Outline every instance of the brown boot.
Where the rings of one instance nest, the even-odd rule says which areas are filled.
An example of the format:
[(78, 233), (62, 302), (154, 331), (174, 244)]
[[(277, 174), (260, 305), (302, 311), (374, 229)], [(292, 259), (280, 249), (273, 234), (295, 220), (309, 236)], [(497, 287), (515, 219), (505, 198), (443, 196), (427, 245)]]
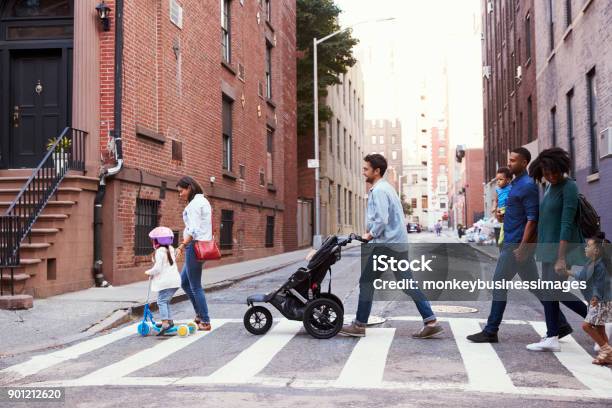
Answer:
[(353, 321), (354, 322), (348, 325), (344, 325), (342, 329), (340, 330), (339, 334), (347, 336), (358, 337), (365, 337), (366, 333), (366, 326), (360, 323)]

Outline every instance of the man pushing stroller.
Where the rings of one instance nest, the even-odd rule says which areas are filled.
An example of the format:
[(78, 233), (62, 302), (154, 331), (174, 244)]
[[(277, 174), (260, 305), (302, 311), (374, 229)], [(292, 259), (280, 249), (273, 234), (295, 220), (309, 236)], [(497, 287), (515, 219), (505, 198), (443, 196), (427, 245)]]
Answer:
[[(368, 242), (382, 244), (407, 244), (408, 238), (405, 226), (401, 202), (394, 188), (383, 177), (387, 168), (387, 162), (384, 156), (377, 154), (369, 154), (364, 159), (363, 174), (367, 182), (372, 186), (369, 191), (366, 214), (366, 224), (367, 232), (361, 237)], [(352, 323), (343, 327), (339, 333), (348, 336), (365, 337), (367, 323), (372, 307), (374, 288), (372, 284), (374, 277), (369, 275), (373, 274), (373, 268), (362, 268), (360, 280), (360, 290), (356, 318)], [(438, 324), (429, 302), (419, 289), (405, 291), (413, 299), (419, 312), (423, 318), (424, 326), (417, 332), (413, 334), (413, 338), (430, 338), (442, 332), (443, 328)]]

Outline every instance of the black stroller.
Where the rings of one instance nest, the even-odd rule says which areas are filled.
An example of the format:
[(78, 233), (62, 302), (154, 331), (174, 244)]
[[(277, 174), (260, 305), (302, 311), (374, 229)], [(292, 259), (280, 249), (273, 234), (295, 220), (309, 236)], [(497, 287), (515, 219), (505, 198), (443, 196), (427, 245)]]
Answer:
[[(282, 285), (277, 289), (267, 294), (250, 295), (247, 300), (248, 309), (244, 316), (244, 326), (251, 334), (260, 335), (264, 334), (272, 327), (272, 314), (265, 306), (254, 306), (254, 303), (271, 303), (286, 319), (301, 321), (309, 334), (318, 339), (326, 339), (335, 336), (343, 327), (344, 308), (341, 300), (331, 292), (331, 266), (341, 259), (341, 248), (345, 246), (354, 240), (364, 241), (357, 234), (351, 234), (347, 237), (328, 236), (313, 256), (306, 267), (301, 267)], [(321, 284), (329, 270), (330, 275), (329, 284), (327, 292), (321, 292)]]

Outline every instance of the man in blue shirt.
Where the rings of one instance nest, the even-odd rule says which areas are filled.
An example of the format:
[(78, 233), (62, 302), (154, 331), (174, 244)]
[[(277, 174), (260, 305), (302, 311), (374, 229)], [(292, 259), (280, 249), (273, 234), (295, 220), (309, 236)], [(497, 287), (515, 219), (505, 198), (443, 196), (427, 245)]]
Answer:
[[(539, 213), (539, 190), (532, 178), (528, 176), (526, 169), (531, 159), (531, 153), (526, 149), (520, 146), (511, 152), (508, 163), (508, 167), (514, 176), (511, 189), (507, 197), (505, 214), (503, 214), (504, 239), (494, 275), (493, 280), (498, 281), (504, 280), (509, 281), (518, 273), (523, 281), (535, 281), (539, 279), (536, 263), (531, 249), (537, 240), (537, 225)], [(493, 291), (493, 299), (487, 324), (482, 332), (467, 336), (468, 340), (478, 343), (494, 343), (498, 342), (497, 332), (502, 321), (506, 305), (507, 290), (500, 289)], [(561, 312), (559, 322), (560, 326), (559, 338), (568, 335), (572, 330)], [(539, 292), (533, 291), (538, 298), (542, 298)], [(502, 217), (502, 213), (498, 210), (498, 218)]]
[[(372, 186), (369, 191), (367, 204), (366, 221), (367, 232), (361, 237), (371, 243), (392, 244), (408, 244), (408, 237), (401, 202), (396, 191), (383, 177), (387, 168), (387, 162), (383, 155), (377, 154), (369, 154), (364, 159), (363, 175)], [(360, 291), (356, 319), (352, 324), (344, 326), (340, 333), (349, 336), (361, 337), (365, 336), (365, 329), (372, 307), (374, 290), (372, 273), (373, 269), (370, 262), (362, 271), (360, 279)], [(408, 289), (404, 291), (414, 300), (416, 306), (424, 321), (424, 327), (418, 332), (413, 334), (413, 338), (429, 338), (444, 331), (438, 324), (429, 302), (421, 291), (417, 289)], [(402, 277), (410, 279), (409, 273)]]

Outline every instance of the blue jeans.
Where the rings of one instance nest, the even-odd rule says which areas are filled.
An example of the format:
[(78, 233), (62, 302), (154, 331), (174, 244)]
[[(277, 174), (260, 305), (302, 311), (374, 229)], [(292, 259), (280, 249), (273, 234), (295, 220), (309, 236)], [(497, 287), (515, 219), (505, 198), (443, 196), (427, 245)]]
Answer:
[[(539, 276), (535, 259), (531, 255), (523, 262), (518, 262), (512, 252), (518, 247), (518, 244), (504, 243), (501, 248), (500, 254), (494, 274), (493, 281), (500, 281), (504, 279), (508, 281), (512, 280), (518, 273), (523, 281), (537, 281)], [(497, 333), (502, 320), (506, 305), (506, 299), (507, 291), (504, 289), (493, 290), (493, 299), (490, 312), (487, 323), (484, 329), (486, 333), (493, 334)], [(569, 326), (563, 313), (559, 312), (557, 320), (559, 326)], [(543, 294), (537, 291), (532, 291), (544, 305)]]
[[(373, 303), (374, 287), (373, 282), (383, 273), (374, 271), (372, 258), (370, 256), (366, 268), (362, 269), (359, 284), (360, 290), (359, 295), (358, 306), (356, 314), (356, 323), (361, 324), (367, 324), (371, 311)], [(419, 289), (405, 289), (404, 292), (412, 298), (422, 318), (424, 323), (435, 321), (436, 317), (432, 311), (431, 306), (424, 293)], [(413, 279), (412, 272), (408, 271), (397, 272), (399, 276), (396, 275), (396, 279)]]
[[(551, 291), (547, 293), (546, 300), (542, 302), (544, 306), (547, 329), (547, 337), (559, 336), (559, 317), (561, 313), (560, 308), (559, 300), (552, 299), (562, 299), (561, 303), (579, 315), (585, 318), (587, 314), (587, 305), (576, 296), (571, 293), (557, 293)], [(548, 281), (563, 281), (567, 279), (556, 273), (554, 269), (554, 263), (546, 263), (542, 262), (542, 279)]]
[(205, 323), (209, 323), (210, 321), (207, 304), (203, 288), (201, 283), (203, 262), (198, 261), (196, 257), (193, 242), (190, 242), (185, 248), (185, 261), (183, 269), (181, 273), (181, 287), (188, 296), (197, 315)]
[(170, 320), (171, 318), (170, 310), (169, 305), (172, 298), (175, 293), (179, 288), (170, 288), (168, 289), (164, 289), (158, 292), (157, 301), (159, 311), (160, 319), (163, 320)]

